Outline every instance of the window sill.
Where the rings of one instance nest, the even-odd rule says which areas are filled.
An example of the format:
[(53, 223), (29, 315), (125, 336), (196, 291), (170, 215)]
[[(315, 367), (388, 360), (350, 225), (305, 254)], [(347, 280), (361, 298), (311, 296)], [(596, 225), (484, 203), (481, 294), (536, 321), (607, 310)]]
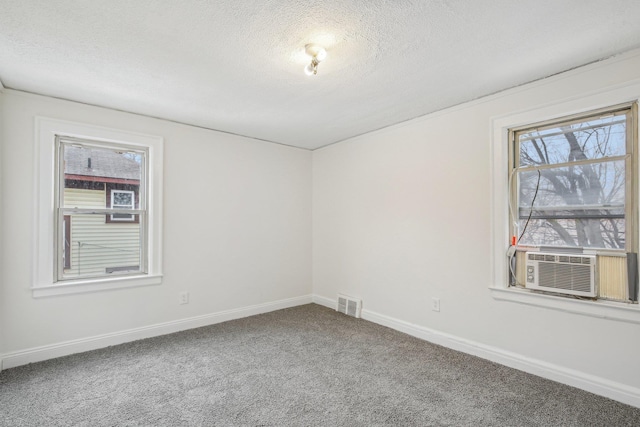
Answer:
[(607, 301), (602, 300), (596, 301), (587, 301), (556, 296), (538, 293), (523, 289), (490, 287), (493, 298), (497, 300), (513, 302), (532, 306), (545, 308), (599, 318), (619, 321), (623, 322), (640, 324), (640, 306), (636, 304)]
[(74, 294), (128, 288), (161, 284), (162, 280), (162, 275), (142, 275), (138, 276), (114, 277), (102, 279), (80, 280), (66, 282), (43, 286), (31, 287), (34, 298)]

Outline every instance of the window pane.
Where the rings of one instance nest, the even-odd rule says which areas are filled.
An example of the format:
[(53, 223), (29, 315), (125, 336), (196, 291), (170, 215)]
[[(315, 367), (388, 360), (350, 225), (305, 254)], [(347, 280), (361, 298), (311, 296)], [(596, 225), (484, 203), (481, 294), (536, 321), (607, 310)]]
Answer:
[[(62, 202), (64, 207), (87, 208), (110, 208), (112, 204), (106, 200), (112, 196), (111, 190), (115, 188), (128, 191), (114, 192), (116, 199), (113, 204), (119, 204), (126, 205), (129, 209), (133, 207), (133, 198), (137, 198), (132, 192), (137, 193), (140, 184), (142, 169), (142, 154), (126, 152), (106, 148), (63, 144), (64, 170), (64, 193)], [(120, 200), (124, 203), (115, 203)]]
[(64, 279), (128, 272), (135, 272), (140, 271), (140, 234), (141, 226), (138, 222), (105, 223), (105, 215), (93, 214), (76, 214), (70, 216), (70, 233), (67, 234), (69, 238), (70, 266), (64, 269), (63, 275)]
[[(520, 234), (524, 229), (528, 217), (532, 216), (520, 244), (573, 246), (606, 248), (624, 248), (625, 238), (625, 161), (619, 160), (599, 163), (544, 169), (540, 170), (540, 177), (538, 186), (538, 170), (519, 173), (519, 194), (518, 217)], [(535, 194), (535, 202), (531, 206)]]
[(124, 207), (133, 208), (133, 193), (128, 192), (114, 191), (113, 194), (113, 207)]
[[(522, 238), (519, 243), (524, 245), (547, 246), (573, 246), (599, 248), (624, 249), (625, 245), (625, 220), (616, 218), (606, 219), (568, 219), (531, 219)], [(526, 219), (519, 219), (519, 229), (523, 231)]]
[[(535, 201), (535, 207), (544, 208), (548, 207), (599, 208), (624, 207), (625, 201), (625, 160), (618, 160), (592, 164), (586, 164), (545, 169), (539, 169), (540, 177), (538, 191)], [(538, 170), (519, 172), (519, 208), (530, 208), (538, 184)]]
[(518, 139), (520, 151), (520, 166), (532, 166), (550, 164), (566, 163), (580, 160), (597, 159), (614, 156), (623, 156), (626, 152), (626, 116), (611, 116), (604, 118), (593, 119), (575, 124), (557, 126), (548, 129), (523, 132), (518, 134)]
[(111, 221), (120, 220), (135, 221), (135, 219), (134, 215), (128, 214), (115, 214), (111, 215)]

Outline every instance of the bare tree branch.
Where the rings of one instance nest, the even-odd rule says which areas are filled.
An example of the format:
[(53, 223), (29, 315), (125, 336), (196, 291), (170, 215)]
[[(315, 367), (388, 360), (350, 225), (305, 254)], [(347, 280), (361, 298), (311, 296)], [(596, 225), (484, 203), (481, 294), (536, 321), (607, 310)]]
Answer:
[(555, 220), (547, 220), (547, 222), (558, 235), (566, 243), (570, 246), (576, 246), (576, 243), (572, 236), (568, 233), (566, 229)]

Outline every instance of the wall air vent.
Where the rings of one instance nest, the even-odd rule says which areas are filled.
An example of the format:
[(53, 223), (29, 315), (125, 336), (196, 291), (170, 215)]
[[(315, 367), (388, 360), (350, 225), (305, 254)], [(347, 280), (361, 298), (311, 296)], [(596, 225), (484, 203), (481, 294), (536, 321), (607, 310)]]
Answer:
[(592, 255), (552, 253), (534, 252), (526, 252), (526, 288), (579, 296), (592, 297), (596, 296), (595, 276), (596, 256)]
[(362, 305), (362, 301), (342, 294), (338, 294), (337, 306), (336, 310), (341, 313), (357, 318), (360, 318)]

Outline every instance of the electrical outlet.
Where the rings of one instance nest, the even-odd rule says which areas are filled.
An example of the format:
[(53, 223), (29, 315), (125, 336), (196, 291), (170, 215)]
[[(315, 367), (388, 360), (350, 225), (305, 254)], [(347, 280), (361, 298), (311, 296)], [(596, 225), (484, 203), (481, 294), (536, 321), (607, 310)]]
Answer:
[(188, 304), (189, 302), (189, 293), (187, 292), (181, 292), (179, 295), (179, 304)]
[(438, 298), (432, 298), (432, 310), (436, 312), (439, 312), (440, 310), (440, 299)]

